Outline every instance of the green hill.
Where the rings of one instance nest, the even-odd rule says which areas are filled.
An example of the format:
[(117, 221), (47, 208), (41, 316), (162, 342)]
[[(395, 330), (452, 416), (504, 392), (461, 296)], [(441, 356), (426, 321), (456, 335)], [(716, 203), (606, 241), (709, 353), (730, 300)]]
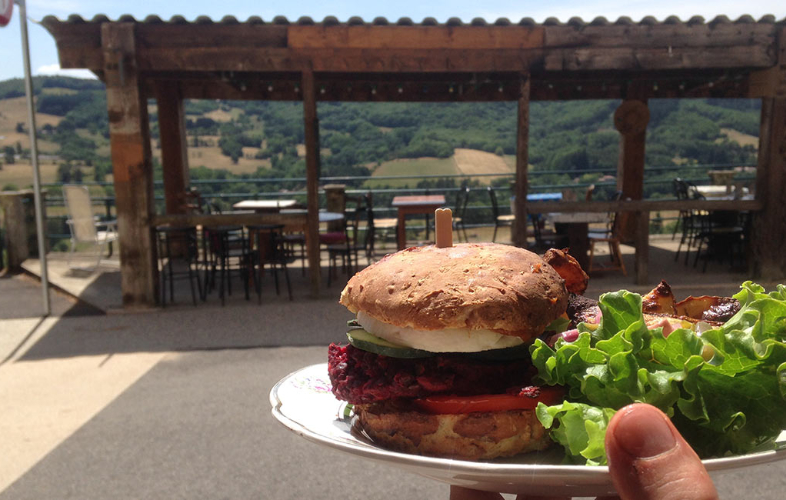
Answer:
[[(463, 170), (446, 161), (453, 158), (456, 149), (488, 152), (506, 160), (515, 153), (516, 103), (319, 103), (322, 176), (370, 176), (422, 173), (443, 173)], [(271, 177), (290, 178), (304, 176), (305, 164), (300, 146), (303, 141), (302, 104), (295, 102), (230, 101), (188, 101), (186, 105), (191, 178)], [(647, 134), (646, 165), (651, 166), (702, 164), (742, 164), (755, 162), (755, 145), (759, 124), (759, 100), (650, 100), (651, 119)], [(586, 171), (600, 169), (615, 171), (620, 137), (613, 128), (612, 116), (620, 101), (532, 102), (530, 117), (530, 160), (532, 171), (554, 174), (538, 175), (533, 183), (595, 182), (602, 175)], [(105, 91), (102, 82), (61, 77), (39, 77), (35, 80), (41, 137), (55, 157), (58, 180), (105, 179), (110, 173)], [(27, 148), (25, 136), (18, 129), (27, 119), (9, 111), (25, 99), (21, 79), (0, 82), (0, 147)], [(151, 100), (150, 119), (154, 152), (159, 158), (157, 113)], [(381, 179), (371, 185), (415, 185), (415, 181), (385, 181)], [(670, 188), (653, 187), (650, 196)], [(239, 186), (227, 186), (229, 191), (238, 192)], [(676, 174), (672, 171), (661, 174), (670, 178)], [(255, 190), (261, 187), (248, 184), (247, 189)], [(0, 188), (5, 184), (0, 170)], [(471, 170), (482, 172), (482, 164)]]

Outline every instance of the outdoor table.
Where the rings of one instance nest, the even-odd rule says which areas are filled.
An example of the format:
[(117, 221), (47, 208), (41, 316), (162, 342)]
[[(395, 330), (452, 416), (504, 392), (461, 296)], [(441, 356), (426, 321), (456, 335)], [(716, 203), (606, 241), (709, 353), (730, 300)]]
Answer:
[(237, 210), (252, 210), (259, 213), (279, 212), (282, 209), (291, 208), (297, 205), (297, 201), (293, 199), (280, 199), (278, 200), (244, 200), (234, 204), (233, 208)]
[(609, 218), (607, 213), (577, 212), (573, 213), (549, 213), (545, 217), (554, 224), (555, 230), (558, 234), (563, 234), (567, 237), (570, 250), (570, 255), (574, 257), (585, 271), (589, 266), (589, 237), (588, 235), (590, 223), (603, 223), (608, 222)]
[(745, 199), (749, 194), (749, 189), (746, 187), (741, 187), (739, 194), (735, 193), (735, 186), (713, 185), (705, 185), (703, 186), (695, 186), (695, 191), (708, 199), (718, 200), (723, 199)]
[(392, 201), (392, 206), (397, 208), (398, 216), (397, 236), (398, 244), (398, 249), (401, 250), (406, 247), (406, 234), (405, 221), (407, 215), (416, 214), (429, 214), (433, 213), (435, 209), (442, 207), (446, 203), (444, 195), (418, 195), (414, 196), (395, 196)]

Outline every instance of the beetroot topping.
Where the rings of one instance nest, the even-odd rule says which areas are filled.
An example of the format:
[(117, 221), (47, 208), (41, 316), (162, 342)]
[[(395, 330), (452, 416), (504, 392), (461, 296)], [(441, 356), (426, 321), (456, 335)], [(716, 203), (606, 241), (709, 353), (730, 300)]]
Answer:
[(328, 354), (328, 371), (336, 398), (355, 404), (366, 404), (399, 398), (417, 398), (437, 394), (471, 395), (475, 394), (500, 393), (513, 386), (527, 386), (531, 377), (531, 366), (527, 360), (499, 361), (478, 360), (464, 354), (447, 354), (418, 359), (402, 359), (379, 355), (358, 349), (351, 345), (343, 346), (331, 343)]

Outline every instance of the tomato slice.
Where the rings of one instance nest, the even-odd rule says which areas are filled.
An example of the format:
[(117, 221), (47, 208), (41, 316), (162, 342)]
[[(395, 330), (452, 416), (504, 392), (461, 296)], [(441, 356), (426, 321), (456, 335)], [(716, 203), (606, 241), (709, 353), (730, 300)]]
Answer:
[(434, 414), (459, 414), (475, 412), (486, 412), (516, 410), (527, 410), (534, 409), (540, 401), (547, 405), (551, 405), (561, 402), (564, 397), (564, 391), (562, 387), (528, 387), (516, 394), (489, 394), (469, 396), (439, 395), (426, 397), (413, 400), (414, 404), (423, 411)]

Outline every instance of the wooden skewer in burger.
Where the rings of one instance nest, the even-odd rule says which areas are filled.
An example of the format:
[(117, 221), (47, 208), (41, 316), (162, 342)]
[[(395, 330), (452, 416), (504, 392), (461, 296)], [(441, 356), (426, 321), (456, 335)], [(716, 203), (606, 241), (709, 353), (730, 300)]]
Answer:
[[(335, 397), (353, 404), (361, 428), (372, 440), (389, 449), (418, 454), (475, 460), (507, 456), (546, 448), (552, 441), (533, 413), (538, 401), (553, 405), (563, 399), (560, 388), (532, 387), (528, 345), (567, 310), (568, 292), (582, 293), (588, 280), (574, 259), (560, 250), (550, 250), (545, 260), (532, 252), (512, 246), (486, 243), (452, 245), (451, 210), (442, 208), (435, 213), (436, 245), (410, 248), (389, 255), (351, 277), (339, 301), (358, 316), (348, 334), (350, 344), (329, 346), (329, 372)], [(561, 274), (569, 277), (568, 288)]]

